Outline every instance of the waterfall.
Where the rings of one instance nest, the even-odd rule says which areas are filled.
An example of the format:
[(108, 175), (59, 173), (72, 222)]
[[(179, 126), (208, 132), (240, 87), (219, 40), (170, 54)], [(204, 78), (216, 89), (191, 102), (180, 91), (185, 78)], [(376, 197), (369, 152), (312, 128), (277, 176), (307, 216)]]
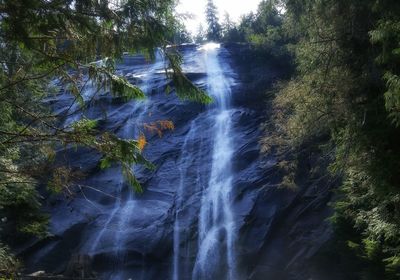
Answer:
[[(206, 113), (213, 121), (213, 126), (210, 136), (213, 144), (211, 169), (206, 186), (203, 190), (198, 220), (198, 247), (192, 273), (192, 279), (228, 279), (232, 280), (236, 278), (235, 249), (235, 226), (231, 203), (232, 174), (231, 163), (233, 152), (231, 141), (231, 115), (230, 108), (231, 80), (227, 77), (225, 72), (230, 70), (223, 67), (218, 56), (220, 51), (218, 44), (207, 44), (200, 49), (203, 53), (204, 64), (207, 75), (207, 91), (214, 98), (214, 102), (208, 109)], [(177, 191), (177, 197), (175, 203), (175, 218), (173, 239), (174, 243), (172, 280), (188, 279), (189, 275), (182, 273), (181, 252), (182, 233), (181, 220), (179, 214), (183, 207), (182, 202), (186, 188), (194, 187), (185, 184), (185, 173), (189, 167), (186, 162), (188, 157), (188, 142), (193, 138), (193, 134), (202, 133), (194, 128), (194, 123), (192, 122), (182, 147), (181, 159), (179, 163), (180, 181)], [(206, 165), (210, 163), (204, 161), (200, 164)]]
[[(194, 113), (190, 122), (183, 125), (184, 130), (178, 138), (182, 136), (179, 158), (175, 163), (176, 169), (170, 170), (171, 182), (176, 182), (175, 193), (171, 192), (173, 204), (173, 239), (172, 274), (168, 277), (174, 280), (197, 279), (226, 279), (233, 280), (237, 279), (235, 253), (236, 230), (232, 208), (232, 183), (233, 177), (231, 165), (233, 150), (231, 141), (232, 135), (232, 109), (230, 105), (232, 83), (230, 77), (232, 72), (228, 66), (224, 65), (221, 56), (226, 51), (217, 44), (208, 44), (193, 52), (184, 54), (185, 71), (191, 74), (201, 76), (202, 85), (207, 86), (207, 91), (215, 101), (205, 109)], [(124, 182), (119, 169), (104, 171), (110, 173), (99, 182), (106, 183), (112, 181), (115, 188), (113, 192), (115, 200), (98, 203), (100, 211), (92, 223), (98, 230), (89, 230), (81, 251), (101, 259), (107, 267), (103, 275), (108, 279), (128, 279), (134, 274), (141, 279), (160, 279), (140, 268), (140, 261), (136, 261), (135, 265), (130, 261), (131, 256), (140, 253), (145, 257), (146, 249), (132, 248), (133, 233), (140, 214), (149, 204), (135, 195)], [(151, 112), (159, 101), (157, 95), (151, 96), (151, 92), (160, 81), (156, 76), (164, 66), (164, 59), (158, 55), (156, 62), (143, 69), (127, 66), (121, 70), (121, 75), (129, 71), (135, 80), (142, 81), (138, 84), (148, 97), (145, 101), (137, 101), (124, 105), (125, 109), (117, 109), (112, 111), (111, 117), (114, 123), (118, 123), (118, 136), (127, 139), (137, 139), (140, 132), (137, 128), (150, 120)], [(180, 104), (181, 108), (189, 105)], [(134, 169), (137, 174), (142, 171)]]
[(193, 272), (193, 279), (214, 279), (223, 277), (227, 279), (235, 279), (236, 274), (235, 253), (234, 245), (235, 241), (235, 227), (233, 213), (231, 208), (232, 176), (231, 159), (232, 161), (233, 151), (231, 141), (231, 123), (229, 107), (231, 88), (230, 80), (224, 75), (224, 70), (218, 57), (218, 51), (219, 47), (215, 45), (205, 47), (205, 57), (207, 72), (208, 93), (212, 95), (215, 100), (216, 106), (215, 110), (214, 142), (210, 177), (208, 187), (203, 194), (199, 219), (198, 246), (199, 246), (196, 261)]
[[(131, 218), (137, 202), (133, 190), (124, 191), (124, 187), (131, 188), (125, 184), (120, 171), (117, 171), (116, 175), (120, 180), (116, 194), (116, 196), (111, 212), (108, 208), (104, 214), (107, 216), (104, 223), (100, 219), (97, 223), (101, 229), (95, 237), (88, 251), (92, 255), (97, 253), (100, 249), (104, 240), (112, 239), (114, 259), (114, 271), (107, 277), (110, 279), (125, 279), (124, 270), (124, 266), (126, 259), (126, 251), (125, 246), (129, 240), (129, 229), (131, 226)], [(140, 134), (139, 128), (145, 123), (149, 108), (151, 104), (151, 98), (150, 94), (152, 89), (152, 80), (157, 73), (164, 68), (164, 60), (161, 55), (157, 53), (155, 62), (150, 64), (148, 68), (144, 70), (143, 74), (137, 76), (141, 78), (140, 88), (146, 93), (147, 99), (139, 101), (133, 101), (132, 112), (127, 120), (118, 136), (127, 139), (137, 139)], [(140, 172), (135, 167), (135, 173)]]
[(189, 165), (191, 160), (190, 155), (190, 148), (189, 150), (190, 141), (197, 135), (197, 131), (194, 119), (191, 124), (188, 132), (185, 137), (180, 158), (180, 162), (178, 163), (179, 175), (179, 183), (176, 196), (175, 205), (175, 219), (174, 223), (173, 246), (173, 273), (172, 280), (179, 280), (180, 272), (182, 270), (180, 260), (181, 250), (180, 252), (181, 244), (181, 232), (184, 230), (181, 226), (181, 222), (180, 211), (182, 211), (184, 194), (186, 185), (185, 184), (185, 178), (187, 174), (187, 169), (190, 168)]

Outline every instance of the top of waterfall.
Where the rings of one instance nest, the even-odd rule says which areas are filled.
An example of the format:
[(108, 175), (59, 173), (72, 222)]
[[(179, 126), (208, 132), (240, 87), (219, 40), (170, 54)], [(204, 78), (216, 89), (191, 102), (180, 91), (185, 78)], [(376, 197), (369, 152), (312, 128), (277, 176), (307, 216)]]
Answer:
[(203, 45), (199, 48), (199, 50), (210, 51), (217, 49), (219, 49), (221, 46), (221, 44), (212, 42), (208, 42), (210, 43), (207, 43)]

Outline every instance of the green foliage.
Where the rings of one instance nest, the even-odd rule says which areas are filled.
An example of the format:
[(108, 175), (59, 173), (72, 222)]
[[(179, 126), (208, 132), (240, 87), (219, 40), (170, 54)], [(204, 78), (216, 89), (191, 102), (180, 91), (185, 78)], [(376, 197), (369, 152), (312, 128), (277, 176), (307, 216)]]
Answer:
[[(175, 35), (183, 31), (174, 14), (176, 0), (130, 0), (116, 1), (100, 0), (50, 1), (34, 0), (5, 0), (0, 3), (1, 20), (0, 25), (0, 107), (0, 219), (4, 219), (0, 226), (0, 240), (10, 240), (10, 236), (36, 235), (43, 238), (47, 233), (48, 217), (41, 212), (42, 199), (38, 190), (40, 186), (47, 186), (51, 191), (73, 197), (75, 184), (85, 175), (53, 161), (61, 148), (82, 147), (91, 149), (104, 155), (99, 165), (104, 169), (112, 164), (120, 164), (125, 179), (139, 193), (142, 189), (133, 172), (133, 165), (139, 164), (149, 168), (155, 168), (141, 155), (145, 144), (144, 139), (129, 140), (121, 139), (106, 131), (98, 131), (96, 121), (84, 118), (65, 127), (60, 126), (66, 118), (83, 112), (92, 105), (100, 94), (107, 94), (123, 100), (142, 99), (146, 97), (139, 88), (115, 73), (115, 65), (125, 52), (146, 54), (152, 60), (156, 49), (161, 48), (166, 51), (166, 46)], [(207, 102), (212, 101), (208, 95), (194, 86), (181, 72), (179, 56), (168, 53), (167, 58), (171, 58), (168, 76), (174, 84), (177, 94), (183, 99)], [(54, 113), (47, 104), (48, 98), (60, 92), (67, 92), (73, 96), (70, 106), (64, 112)], [(95, 89), (92, 99), (85, 100), (83, 93), (89, 85)]]
[(141, 154), (142, 148), (139, 140), (127, 140), (121, 139), (112, 134), (105, 132), (96, 142), (98, 150), (105, 155), (100, 161), (100, 168), (108, 168), (114, 163), (121, 165), (123, 174), (129, 184), (133, 187), (135, 191), (139, 192), (143, 192), (142, 188), (140, 184), (137, 180), (133, 172), (132, 166), (136, 164), (144, 165), (146, 168), (153, 169), (155, 168), (153, 164), (145, 159)]
[(203, 25), (200, 23), (198, 27), (197, 32), (194, 38), (194, 41), (197, 43), (201, 44), (207, 41), (207, 35), (205, 30), (204, 29)]
[(176, 93), (181, 99), (194, 101), (206, 104), (212, 103), (212, 98), (204, 91), (195, 86), (182, 72), (181, 66), (181, 57), (174, 49), (170, 49), (165, 52), (168, 59), (170, 63), (169, 67), (173, 70), (167, 73), (173, 82), (175, 86)]
[(387, 83), (387, 90), (384, 95), (385, 97), (385, 104), (387, 109), (390, 113), (389, 116), (393, 119), (393, 123), (397, 126), (400, 126), (400, 77), (391, 73), (392, 72), (389, 72), (385, 73), (384, 78)]
[(281, 1), (277, 0), (265, 0), (260, 2), (256, 13), (250, 13), (241, 17), (240, 21), (236, 24), (231, 21), (228, 14), (226, 14), (222, 26), (222, 41), (229, 43), (246, 43), (251, 46), (256, 56), (272, 58), (278, 61), (284, 61), (288, 60), (288, 53), (286, 44), (288, 43), (288, 39), (287, 32), (284, 25), (283, 16), (280, 11), (282, 7)]
[(172, 44), (177, 45), (185, 43), (192, 43), (193, 40), (191, 35), (189, 31), (186, 28), (184, 24), (180, 23), (178, 23), (175, 31), (171, 38), (168, 38), (168, 39), (171, 43)]
[(247, 31), (246, 37), (249, 42), (253, 44), (258, 48), (275, 52), (274, 55), (279, 56), (281, 51), (279, 47), (284, 45), (284, 34), (282, 28), (282, 18), (278, 10), (278, 6), (279, 2), (275, 0), (269, 0), (267, 1), (261, 1), (258, 8), (257, 13), (254, 20), (251, 24), (251, 32)]
[[(273, 104), (272, 128), (263, 141), (265, 151), (275, 150), (281, 155), (295, 155), (289, 158), (295, 162), (298, 151), (306, 146), (324, 145), (322, 156), (330, 160), (330, 175), (342, 179), (335, 207), (335, 214), (332, 219), (341, 238), (350, 250), (362, 260), (363, 267), (355, 267), (362, 279), (398, 279), (400, 271), (399, 261), (400, 249), (400, 215), (399, 208), (400, 188), (399, 110), (400, 99), (399, 64), (399, 46), (400, 32), (399, 25), (400, 3), (396, 1), (379, 1), (287, 0), (285, 13), (281, 27), (289, 37), (287, 48), (294, 52), (297, 74), (289, 81), (279, 84)], [(253, 42), (266, 46), (271, 44), (261, 36), (250, 35)], [(279, 36), (274, 37), (274, 32), (265, 29), (260, 33), (279, 41)], [(288, 174), (296, 174), (296, 169), (292, 169)]]
[[(89, 79), (97, 84), (98, 89), (105, 89), (110, 90), (113, 95), (117, 97), (121, 97), (127, 101), (134, 99), (145, 99), (145, 94), (136, 86), (131, 84), (123, 77), (118, 76), (114, 74), (114, 60), (107, 58), (101, 61), (100, 66), (97, 66), (96, 63), (90, 63), (88, 70)], [(72, 92), (75, 96), (74, 92), (79, 93), (78, 89)]]
[(208, 26), (207, 33), (207, 39), (210, 41), (219, 41), (221, 38), (221, 26), (219, 22), (218, 13), (217, 7), (215, 5), (213, 1), (214, 0), (207, 0), (206, 11), (205, 13), (206, 17), (206, 21)]
[(10, 251), (7, 247), (0, 243), (0, 278), (3, 279), (16, 279), (18, 270), (19, 270), (20, 266), (20, 264), (18, 260), (12, 255)]
[[(45, 236), (47, 233), (47, 217), (41, 213), (40, 198), (36, 190), (32, 185), (32, 182), (27, 181), (17, 181), (11, 182), (11, 181), (0, 186), (0, 193), (1, 197), (0, 204), (1, 205), (0, 212), (1, 219), (4, 221), (3, 226), (9, 231), (17, 230), (23, 233), (32, 234), (39, 236)], [(9, 232), (4, 232), (1, 234), (6, 234)], [(21, 178), (17, 179), (21, 180)]]
[(376, 58), (377, 63), (384, 68), (384, 75), (383, 77), (386, 82), (387, 90), (385, 93), (385, 106), (389, 113), (390, 118), (392, 118), (393, 122), (396, 126), (400, 126), (400, 77), (399, 79), (400, 72), (398, 68), (400, 61), (400, 47), (399, 43), (400, 39), (400, 20), (397, 14), (392, 13), (398, 9), (397, 7), (394, 9), (389, 11), (385, 10), (380, 10), (383, 16), (378, 22), (376, 27), (369, 32), (371, 42), (375, 45), (381, 46), (381, 50)]

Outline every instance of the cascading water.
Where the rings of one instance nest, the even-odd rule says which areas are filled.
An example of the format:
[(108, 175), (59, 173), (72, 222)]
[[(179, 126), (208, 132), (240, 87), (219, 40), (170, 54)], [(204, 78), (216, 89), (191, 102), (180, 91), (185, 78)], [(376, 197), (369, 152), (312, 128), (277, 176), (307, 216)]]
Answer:
[[(113, 273), (107, 277), (110, 279), (125, 279), (124, 271), (125, 255), (125, 246), (129, 239), (129, 229), (131, 221), (131, 215), (135, 208), (136, 201), (135, 196), (131, 190), (124, 191), (126, 185), (120, 171), (116, 175), (119, 179), (118, 188), (115, 195), (115, 202), (111, 211), (108, 208), (106, 215), (108, 215), (97, 235), (91, 243), (90, 249), (88, 250), (89, 254), (95, 254), (100, 249), (103, 240), (111, 236), (113, 245), (115, 267)], [(151, 85), (149, 84), (153, 77), (157, 72), (162, 70), (164, 63), (163, 58), (158, 54), (154, 63), (150, 65), (140, 77), (142, 81), (140, 88), (147, 94), (147, 99), (140, 101), (134, 101), (132, 112), (129, 118), (123, 126), (118, 136), (127, 139), (138, 139), (140, 132), (138, 128), (143, 125), (148, 114), (148, 110), (150, 103), (150, 98)], [(100, 219), (99, 224), (103, 223)]]
[[(236, 275), (235, 268), (235, 227), (233, 213), (231, 207), (231, 198), (232, 178), (231, 163), (233, 152), (231, 142), (231, 123), (229, 106), (231, 82), (224, 73), (228, 70), (223, 68), (218, 56), (219, 50), (219, 44), (207, 44), (200, 49), (204, 54), (204, 63), (207, 76), (207, 91), (214, 99), (213, 105), (209, 107), (207, 114), (213, 121), (214, 125), (209, 136), (213, 138), (213, 145), (211, 169), (207, 186), (203, 191), (198, 224), (198, 247), (192, 273), (192, 279), (235, 279)], [(187, 279), (191, 276), (185, 274), (181, 266), (187, 266), (181, 262), (181, 245), (182, 239), (181, 219), (179, 213), (182, 209), (182, 200), (184, 196), (185, 189), (193, 187), (193, 183), (184, 186), (185, 169), (189, 168), (186, 162), (189, 154), (188, 143), (196, 133), (196, 127), (193, 121), (182, 148), (180, 167), (180, 180), (176, 202), (174, 233), (173, 280)], [(201, 162), (206, 166), (210, 162)]]
[[(50, 275), (64, 274), (69, 279), (83, 275), (100, 279), (173, 280), (301, 279), (310, 277), (325, 278), (314, 265), (315, 258), (331, 235), (332, 228), (324, 222), (331, 211), (325, 204), (332, 198), (331, 188), (315, 188), (315, 184), (301, 187), (299, 193), (275, 188), (281, 181), (282, 171), (273, 155), (260, 154), (260, 123), (267, 121), (269, 108), (264, 105), (265, 93), (277, 78), (286, 76), (286, 70), (261, 60), (245, 45), (230, 44), (218, 49), (216, 45), (208, 45), (199, 50), (197, 45), (176, 46), (182, 55), (184, 73), (193, 83), (209, 92), (215, 99), (209, 107), (195, 102), (182, 101), (174, 94), (173, 85), (165, 75), (162, 58), (151, 64), (141, 55), (125, 56), (117, 65), (116, 74), (125, 77), (133, 84), (140, 86), (148, 95), (148, 101), (123, 102), (108, 92), (97, 92), (97, 87), (88, 81), (82, 92), (84, 101), (88, 103), (83, 112), (79, 106), (71, 106), (74, 98), (60, 80), (55, 82), (61, 91), (55, 95), (51, 94), (44, 102), (56, 113), (67, 116), (63, 126), (68, 128), (73, 122), (83, 117), (98, 121), (98, 130), (114, 132), (120, 137), (136, 139), (143, 123), (156, 124), (160, 119), (174, 122), (174, 132), (163, 131), (162, 137), (148, 128), (145, 132), (147, 141), (145, 156), (157, 167), (153, 170), (134, 170), (145, 191), (142, 195), (136, 195), (123, 180), (118, 165), (100, 171), (99, 166), (100, 154), (84, 147), (63, 146), (55, 158), (54, 166), (66, 166), (78, 174), (84, 174), (76, 183), (76, 193), (72, 199), (61, 194), (47, 197), (44, 206), (51, 216), (50, 225), (51, 238), (32, 240), (16, 249), (19, 257), (23, 258), (27, 274), (42, 271)], [(308, 275), (302, 267), (310, 267), (312, 274)], [(234, 72), (228, 65), (233, 65)]]
[[(137, 139), (140, 132), (137, 128), (146, 123), (151, 125), (160, 120), (171, 120), (175, 125), (175, 130), (170, 133), (164, 132), (161, 138), (157, 133), (146, 131), (148, 143), (144, 155), (158, 167), (151, 171), (142, 169), (134, 170), (146, 191), (141, 195), (136, 195), (124, 181), (120, 170), (116, 165), (102, 171), (97, 168), (100, 156), (84, 150), (71, 151), (71, 162), (76, 166), (87, 166), (88, 175), (81, 184), (91, 187), (70, 203), (57, 204), (57, 218), (51, 221), (54, 234), (63, 237), (62, 241), (55, 240), (32, 257), (32, 262), (49, 263), (60, 261), (59, 252), (68, 252), (81, 255), (89, 255), (93, 262), (93, 269), (101, 279), (135, 279), (150, 280), (171, 279), (175, 280), (200, 279), (237, 279), (235, 253), (237, 217), (233, 212), (232, 186), (238, 182), (231, 169), (233, 158), (233, 127), (241, 112), (230, 107), (231, 91), (237, 85), (232, 83), (233, 72), (226, 64), (226, 59), (229, 55), (228, 49), (209, 44), (200, 48), (193, 45), (181, 47), (183, 59), (182, 69), (189, 79), (212, 95), (214, 102), (208, 106), (193, 102), (183, 102), (174, 95), (164, 95), (165, 89), (172, 85), (165, 77), (163, 57), (157, 57), (155, 63), (148, 64), (142, 56), (127, 56), (117, 69), (117, 74), (125, 77), (146, 92), (147, 100), (122, 103), (105, 92), (97, 94), (95, 103), (85, 112), (85, 116), (99, 121), (99, 128), (112, 131), (122, 138)], [(70, 104), (62, 101), (70, 97), (66, 93), (61, 95), (59, 109), (67, 108)], [(89, 100), (95, 91), (88, 86), (86, 93)], [(240, 139), (240, 134), (235, 132), (235, 140)], [(64, 214), (73, 208), (70, 215)], [(73, 117), (79, 119), (80, 115)]]
[(231, 207), (232, 176), (231, 163), (233, 152), (231, 141), (231, 124), (229, 107), (230, 93), (230, 81), (225, 77), (224, 72), (218, 57), (218, 46), (211, 46), (205, 49), (205, 55), (208, 79), (208, 92), (214, 97), (216, 104), (215, 112), (214, 143), (210, 178), (208, 186), (203, 195), (199, 220), (199, 247), (196, 261), (193, 273), (193, 278), (198, 279), (214, 279), (221, 276), (227, 279), (234, 279), (236, 275), (235, 270), (235, 257), (234, 253), (235, 229), (233, 214)]
[(173, 241), (173, 271), (172, 280), (179, 280), (180, 272), (182, 270), (181, 265), (180, 259), (181, 251), (181, 235), (183, 230), (181, 226), (180, 213), (183, 203), (184, 194), (185, 188), (185, 178), (187, 174), (187, 170), (189, 167), (190, 155), (190, 151), (189, 147), (190, 143), (193, 139), (196, 134), (196, 130), (195, 121), (193, 121), (190, 126), (189, 132), (187, 134), (184, 141), (180, 158), (181, 159), (178, 165), (179, 173), (180, 176), (179, 181), (179, 185), (177, 191), (175, 203), (175, 215)]
[[(120, 257), (120, 253), (121, 243), (123, 243), (123, 239), (121, 235), (123, 234), (123, 227), (127, 222), (129, 215), (125, 214), (127, 206), (131, 204), (132, 198), (131, 192), (130, 191), (128, 197), (125, 202), (122, 194), (124, 183), (122, 176), (119, 176), (119, 181), (115, 196), (115, 202), (112, 210), (108, 212), (108, 216), (103, 226), (96, 236), (91, 244), (89, 251), (90, 254), (94, 254), (98, 249), (103, 238), (108, 231), (112, 232), (114, 237), (117, 249), (115, 252), (118, 260)], [(132, 138), (137, 135), (136, 128), (141, 120), (145, 114), (146, 110), (146, 101), (139, 101), (134, 105), (133, 110), (135, 118), (130, 118), (123, 128), (122, 132), (120, 137), (127, 138)]]

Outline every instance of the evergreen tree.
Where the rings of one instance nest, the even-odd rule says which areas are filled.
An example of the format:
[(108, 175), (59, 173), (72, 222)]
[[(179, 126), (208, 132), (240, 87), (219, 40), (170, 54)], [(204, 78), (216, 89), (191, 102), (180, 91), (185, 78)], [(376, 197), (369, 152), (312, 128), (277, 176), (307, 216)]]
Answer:
[[(308, 146), (320, 149), (322, 158), (330, 163), (328, 176), (341, 182), (333, 219), (337, 235), (335, 253), (340, 254), (345, 264), (350, 255), (358, 255), (361, 266), (348, 267), (364, 279), (399, 279), (400, 275), (400, 164), (399, 95), (400, 83), (399, 28), (400, 2), (396, 0), (334, 0), (287, 0), (283, 26), (290, 37), (290, 47), (295, 57), (297, 73), (289, 82), (281, 84), (274, 101), (274, 120), (276, 137), (270, 135), (264, 139), (267, 147), (280, 147), (280, 152), (285, 155), (285, 161), (291, 161), (290, 173), (284, 181), (290, 185), (295, 185), (296, 164), (298, 152)], [(276, 21), (269, 17), (259, 23), (259, 28), (269, 25), (274, 26)]]
[(200, 22), (197, 32), (197, 34), (196, 34), (194, 39), (196, 43), (204, 43), (207, 39), (207, 35), (205, 30), (202, 24)]
[(178, 24), (176, 29), (173, 35), (173, 38), (170, 39), (171, 42), (176, 45), (186, 43), (191, 43), (193, 40), (190, 33), (189, 32), (186, 28), (184, 24), (180, 23), (182, 24)]
[(222, 25), (222, 32), (223, 34), (227, 34), (227, 33), (231, 32), (231, 30), (235, 28), (235, 24), (232, 21), (230, 17), (229, 13), (225, 12), (224, 17), (224, 19)]
[(240, 34), (241, 35), (235, 23), (231, 20), (230, 15), (226, 12), (224, 16), (224, 20), (222, 24), (222, 41), (227, 42), (240, 42), (242, 38), (241, 38)]
[(207, 3), (205, 16), (206, 14), (206, 21), (208, 26), (207, 33), (207, 39), (213, 41), (219, 41), (221, 38), (221, 27), (219, 23), (218, 15), (218, 11), (217, 8), (214, 3), (213, 0), (208, 0)]

